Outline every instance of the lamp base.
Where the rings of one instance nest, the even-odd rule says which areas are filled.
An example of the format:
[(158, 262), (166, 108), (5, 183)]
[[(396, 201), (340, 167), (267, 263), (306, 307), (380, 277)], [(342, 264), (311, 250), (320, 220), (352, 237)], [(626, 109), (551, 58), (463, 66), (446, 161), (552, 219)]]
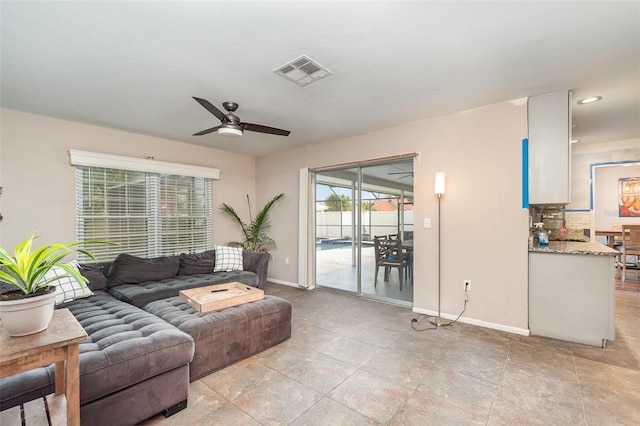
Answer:
[(441, 317), (435, 317), (429, 321), (432, 324), (436, 326), (436, 328), (440, 327), (451, 326), (452, 324), (452, 322)]

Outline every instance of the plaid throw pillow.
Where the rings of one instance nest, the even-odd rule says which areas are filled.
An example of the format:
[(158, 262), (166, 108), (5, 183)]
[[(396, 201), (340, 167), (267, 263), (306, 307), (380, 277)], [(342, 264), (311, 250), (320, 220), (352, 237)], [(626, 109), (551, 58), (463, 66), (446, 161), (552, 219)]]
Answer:
[(225, 272), (234, 271), (243, 271), (243, 256), (241, 247), (215, 246), (215, 261), (214, 272), (227, 271)]
[[(80, 283), (70, 276), (60, 267), (54, 267), (45, 274), (45, 280), (48, 280), (52, 278), (61, 277), (56, 281), (51, 282), (50, 285), (56, 286), (56, 293), (55, 304), (57, 305), (74, 300), (74, 299), (87, 297), (93, 295), (93, 292), (86, 286), (83, 288)], [(74, 267), (76, 265), (70, 264)]]

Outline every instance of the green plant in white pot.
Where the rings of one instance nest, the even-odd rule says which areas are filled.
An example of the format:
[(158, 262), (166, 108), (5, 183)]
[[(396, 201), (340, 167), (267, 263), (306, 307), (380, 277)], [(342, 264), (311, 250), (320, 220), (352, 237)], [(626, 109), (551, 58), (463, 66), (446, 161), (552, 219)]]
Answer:
[[(12, 337), (36, 333), (47, 328), (52, 318), (55, 301), (56, 289), (53, 284), (60, 279), (70, 277), (77, 281), (84, 288), (87, 281), (74, 266), (62, 262), (68, 255), (79, 251), (95, 261), (95, 257), (88, 251), (77, 246), (87, 243), (111, 243), (104, 240), (91, 240), (83, 242), (59, 243), (45, 245), (32, 251), (33, 242), (38, 236), (35, 232), (31, 237), (15, 246), (13, 255), (0, 246), (0, 280), (9, 291), (0, 294), (0, 318), (2, 325)], [(45, 277), (54, 267), (59, 268), (65, 274), (49, 278)]]

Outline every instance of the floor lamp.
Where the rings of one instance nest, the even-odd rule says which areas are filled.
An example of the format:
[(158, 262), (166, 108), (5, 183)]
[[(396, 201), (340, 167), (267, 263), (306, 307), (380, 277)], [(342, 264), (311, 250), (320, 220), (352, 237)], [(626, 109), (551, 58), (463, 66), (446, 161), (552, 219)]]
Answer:
[(433, 324), (437, 327), (452, 325), (451, 323), (441, 318), (441, 197), (445, 192), (445, 172), (437, 172), (435, 175), (435, 193), (438, 198), (438, 313), (437, 317), (430, 321)]

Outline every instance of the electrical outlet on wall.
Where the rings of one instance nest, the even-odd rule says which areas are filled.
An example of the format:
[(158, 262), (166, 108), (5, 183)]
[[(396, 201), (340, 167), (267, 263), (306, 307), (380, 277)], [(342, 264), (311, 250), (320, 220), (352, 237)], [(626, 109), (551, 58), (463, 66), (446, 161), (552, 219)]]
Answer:
[(464, 285), (464, 291), (470, 291), (471, 289), (471, 280), (466, 279), (463, 281)]

